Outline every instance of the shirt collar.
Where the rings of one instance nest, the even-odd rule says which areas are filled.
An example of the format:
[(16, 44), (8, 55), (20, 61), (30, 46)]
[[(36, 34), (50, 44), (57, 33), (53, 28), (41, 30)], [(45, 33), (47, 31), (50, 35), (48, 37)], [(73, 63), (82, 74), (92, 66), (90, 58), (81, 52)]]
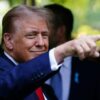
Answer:
[(18, 65), (18, 61), (17, 63), (8, 53), (4, 51), (4, 54), (16, 65)]

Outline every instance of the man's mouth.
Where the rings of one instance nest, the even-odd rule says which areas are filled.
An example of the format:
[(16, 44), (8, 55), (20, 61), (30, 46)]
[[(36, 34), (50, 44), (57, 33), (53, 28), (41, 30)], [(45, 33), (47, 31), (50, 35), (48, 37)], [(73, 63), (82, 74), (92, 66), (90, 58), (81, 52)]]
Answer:
[(31, 51), (29, 52), (34, 53), (38, 55), (43, 53), (47, 51)]

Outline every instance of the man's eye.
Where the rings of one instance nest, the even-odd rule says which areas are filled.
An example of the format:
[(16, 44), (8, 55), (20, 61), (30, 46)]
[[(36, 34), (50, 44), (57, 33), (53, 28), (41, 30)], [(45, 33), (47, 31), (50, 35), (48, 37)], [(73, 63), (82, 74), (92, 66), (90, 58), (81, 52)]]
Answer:
[(43, 38), (48, 38), (49, 36), (49, 34), (48, 33), (44, 33), (42, 34)]
[(33, 32), (29, 33), (25, 36), (28, 38), (32, 39), (36, 37), (37, 36), (37, 32)]
[(49, 37), (46, 35), (44, 35), (43, 38), (46, 39)]
[(26, 36), (26, 37), (32, 39), (36, 37), (38, 35), (34, 34), (29, 34), (27, 35)]

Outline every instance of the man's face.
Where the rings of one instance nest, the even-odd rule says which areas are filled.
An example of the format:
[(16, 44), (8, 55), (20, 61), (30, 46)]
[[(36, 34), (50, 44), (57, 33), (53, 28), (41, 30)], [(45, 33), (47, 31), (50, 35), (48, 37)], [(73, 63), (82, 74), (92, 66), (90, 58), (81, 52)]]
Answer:
[(19, 62), (23, 62), (31, 59), (36, 57), (41, 54), (47, 51), (48, 49), (49, 30), (48, 30), (46, 22), (41, 18), (37, 16), (38, 17), (32, 18), (31, 18), (24, 20), (20, 22), (19, 21), (19, 25), (17, 25), (17, 32), (12, 36), (13, 52), (12, 54), (15, 60)]

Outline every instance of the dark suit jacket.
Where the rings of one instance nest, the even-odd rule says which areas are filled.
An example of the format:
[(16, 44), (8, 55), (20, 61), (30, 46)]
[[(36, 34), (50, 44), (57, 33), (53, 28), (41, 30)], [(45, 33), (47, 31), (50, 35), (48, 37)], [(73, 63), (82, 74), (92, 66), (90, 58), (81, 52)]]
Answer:
[(71, 83), (71, 87), (70, 91), (69, 100), (100, 100), (100, 63), (99, 65), (100, 61), (99, 63), (96, 63), (90, 60), (85, 60), (81, 61), (77, 58), (73, 58), (72, 61), (72, 68)]
[[(22, 64), (20, 64), (17, 66), (3, 54), (1, 54), (0, 59), (0, 100), (38, 100), (36, 95), (34, 91), (36, 88), (42, 85), (43, 85), (44, 81), (50, 77), (52, 72), (50, 68), (50, 64), (49, 60), (48, 53), (46, 53), (42, 55), (41, 56), (31, 60)], [(47, 93), (46, 95), (48, 96)]]

